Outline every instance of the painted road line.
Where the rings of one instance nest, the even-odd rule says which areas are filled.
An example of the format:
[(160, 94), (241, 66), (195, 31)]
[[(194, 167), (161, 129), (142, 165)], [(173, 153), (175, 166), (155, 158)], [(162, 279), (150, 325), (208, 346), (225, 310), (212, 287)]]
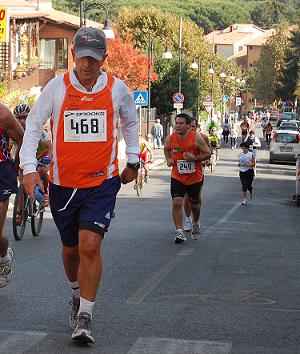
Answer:
[(127, 299), (126, 303), (131, 304), (141, 304), (144, 300), (160, 283), (167, 275), (170, 271), (170, 270), (176, 266), (182, 261), (183, 257), (178, 255), (177, 255), (173, 258), (157, 272), (142, 286), (131, 296)]
[(46, 337), (47, 333), (43, 332), (27, 331), (0, 331), (0, 353), (11, 354), (19, 354), (24, 353), (29, 350), (35, 345), (41, 341)]
[(138, 339), (132, 347), (126, 354), (164, 354), (168, 353), (177, 354), (230, 354), (232, 349), (232, 343), (226, 342), (211, 341), (191, 340), (185, 340), (166, 338), (155, 338), (143, 337)]
[[(168, 274), (173, 268), (183, 261), (184, 257), (191, 255), (195, 248), (190, 246), (184, 248), (178, 252), (174, 258), (173, 258), (157, 272), (142, 286), (131, 296), (127, 299), (126, 303), (131, 304), (141, 304), (145, 299), (161, 282)], [(215, 228), (220, 224), (225, 223), (236, 210), (240, 206), (240, 202), (235, 205), (230, 209), (228, 211), (222, 218), (211, 227), (209, 228), (200, 236), (202, 239), (207, 237), (214, 232)]]

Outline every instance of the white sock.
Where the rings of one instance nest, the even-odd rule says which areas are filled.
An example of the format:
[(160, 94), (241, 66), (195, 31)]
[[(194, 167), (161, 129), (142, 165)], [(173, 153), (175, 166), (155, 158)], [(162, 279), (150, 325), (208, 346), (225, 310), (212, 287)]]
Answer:
[(78, 313), (79, 315), (82, 312), (86, 312), (90, 314), (92, 318), (92, 313), (93, 307), (95, 303), (87, 300), (81, 297), (80, 298), (80, 307)]
[(73, 282), (69, 281), (68, 280), (69, 284), (70, 288), (71, 288), (72, 294), (75, 298), (79, 299), (80, 295), (80, 290), (78, 281)]
[(181, 232), (183, 230), (181, 229), (176, 229), (176, 231)]
[(1, 259), (0, 263), (5, 264), (11, 260), (11, 259), (8, 253), (7, 252), (6, 256), (5, 256)]
[(188, 221), (192, 222), (192, 219), (191, 214), (190, 216), (186, 216), (186, 221)]

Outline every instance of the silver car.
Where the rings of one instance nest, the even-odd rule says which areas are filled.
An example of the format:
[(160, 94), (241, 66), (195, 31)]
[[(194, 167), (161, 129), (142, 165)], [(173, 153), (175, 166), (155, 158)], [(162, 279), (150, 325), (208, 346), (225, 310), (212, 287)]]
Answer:
[(295, 130), (277, 130), (273, 135), (272, 140), (270, 144), (269, 157), (269, 163), (271, 164), (276, 161), (289, 162), (295, 162), (295, 155), (300, 153), (300, 136), (299, 131)]

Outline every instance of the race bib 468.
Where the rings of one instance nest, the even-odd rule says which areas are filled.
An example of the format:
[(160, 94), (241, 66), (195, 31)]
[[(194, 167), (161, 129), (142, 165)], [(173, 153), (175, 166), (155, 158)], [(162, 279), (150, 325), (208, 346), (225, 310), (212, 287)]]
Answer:
[(89, 110), (83, 111), (78, 110), (74, 111), (64, 111), (64, 142), (102, 142), (107, 141), (107, 110)]

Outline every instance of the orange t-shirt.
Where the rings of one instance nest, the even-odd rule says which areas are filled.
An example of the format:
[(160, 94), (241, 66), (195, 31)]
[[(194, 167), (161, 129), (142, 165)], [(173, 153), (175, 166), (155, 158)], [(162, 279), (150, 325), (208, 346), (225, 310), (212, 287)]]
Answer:
[(51, 127), (53, 142), (53, 158), (50, 167), (50, 182), (63, 186), (74, 188), (83, 188), (97, 186), (104, 182), (108, 178), (118, 175), (117, 124), (114, 120), (114, 108), (112, 96), (112, 87), (114, 83), (114, 76), (107, 75), (108, 79), (107, 84), (101, 92), (93, 93), (84, 93), (79, 91), (71, 84), (70, 80), (69, 73), (64, 74), (64, 80), (66, 87), (66, 91), (58, 122), (54, 123), (51, 118)]
[(199, 150), (196, 145), (196, 141), (197, 133), (193, 131), (189, 131), (185, 139), (181, 139), (177, 133), (173, 133), (170, 137), (170, 147), (172, 154), (174, 162), (173, 169), (172, 167), (171, 177), (178, 180), (185, 185), (189, 185), (201, 182), (203, 180), (202, 165), (201, 161), (196, 161), (189, 162), (183, 159), (183, 152), (189, 152), (195, 155), (199, 155)]

